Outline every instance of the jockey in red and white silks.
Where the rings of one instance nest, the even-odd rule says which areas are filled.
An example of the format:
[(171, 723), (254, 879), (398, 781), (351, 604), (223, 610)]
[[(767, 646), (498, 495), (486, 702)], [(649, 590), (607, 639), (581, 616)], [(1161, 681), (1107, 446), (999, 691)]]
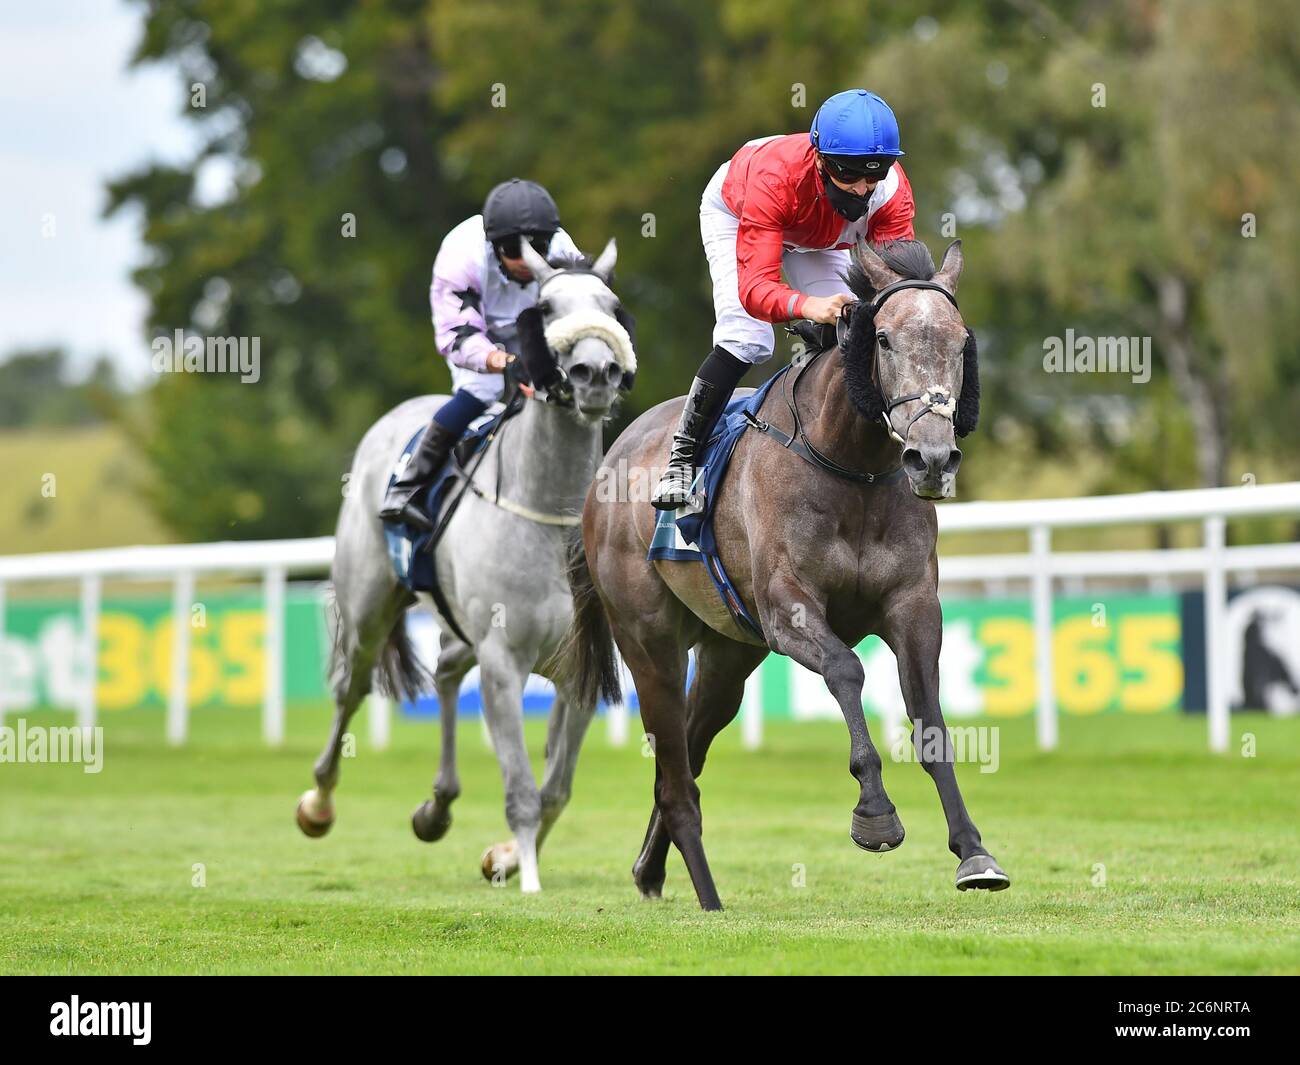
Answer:
[(914, 238), (912, 191), (901, 164), (897, 121), (883, 98), (857, 88), (834, 95), (819, 108), (808, 134), (777, 135), (748, 142), (715, 172), (702, 197), (700, 211), (701, 234), (712, 280), (715, 311), (714, 346), (695, 377), (674, 436), (670, 460), (651, 501), (659, 509), (674, 509), (688, 503), (697, 452), (749, 365), (769, 359), (774, 347), (773, 323), (802, 318), (831, 325), (853, 295), (840, 275), (848, 271), (850, 247), (862, 236), (873, 242)]
[[(849, 249), (864, 235), (873, 242), (913, 238), (913, 204), (911, 187), (900, 163), (894, 163), (869, 193), (865, 215), (853, 222), (836, 212), (823, 193), (825, 181), (815, 164), (816, 152), (804, 133), (751, 140), (718, 169), (706, 188), (700, 205), (700, 228), (712, 280), (716, 323), (712, 341), (746, 363), (764, 362), (774, 351), (773, 323), (808, 317), (804, 311), (809, 296), (823, 297), (850, 292), (841, 275), (848, 271)], [(781, 282), (783, 269), (790, 285)]]

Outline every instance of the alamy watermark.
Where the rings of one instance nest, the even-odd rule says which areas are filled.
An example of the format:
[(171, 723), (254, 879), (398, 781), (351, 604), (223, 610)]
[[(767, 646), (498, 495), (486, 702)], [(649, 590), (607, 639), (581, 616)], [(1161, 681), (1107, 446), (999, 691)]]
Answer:
[(51, 1016), (49, 1031), (52, 1036), (99, 1036), (130, 1037), (134, 1045), (148, 1045), (151, 1041), (151, 1002), (108, 1002), (82, 1001), (78, 995), (72, 995), (69, 1001), (56, 1001), (50, 1007)]
[(17, 727), (0, 726), (0, 763), (55, 763), (82, 764), (84, 773), (97, 774), (102, 770), (103, 754), (103, 728), (85, 726), (61, 727), (29, 726), (25, 718), (18, 718)]
[(1133, 383), (1146, 383), (1151, 377), (1151, 337), (1103, 337), (1077, 336), (1072, 328), (1067, 328), (1064, 337), (1050, 336), (1043, 341), (1043, 369), (1049, 373), (1129, 373)]
[(184, 330), (177, 328), (172, 336), (160, 335), (155, 337), (151, 345), (153, 370), (157, 373), (239, 373), (241, 383), (257, 383), (260, 379), (260, 337), (205, 337), (185, 334)]
[(594, 487), (596, 500), (601, 503), (616, 502), (648, 503), (664, 471), (661, 467), (648, 467), (630, 463), (625, 459), (620, 459), (615, 466), (602, 466), (597, 470)]
[(917, 726), (910, 736), (905, 732), (892, 743), (891, 752), (894, 762), (928, 761), (955, 763), (977, 763), (981, 773), (996, 773), (1000, 763), (1000, 729), (996, 726), (959, 726), (946, 729), (938, 726), (926, 727)]

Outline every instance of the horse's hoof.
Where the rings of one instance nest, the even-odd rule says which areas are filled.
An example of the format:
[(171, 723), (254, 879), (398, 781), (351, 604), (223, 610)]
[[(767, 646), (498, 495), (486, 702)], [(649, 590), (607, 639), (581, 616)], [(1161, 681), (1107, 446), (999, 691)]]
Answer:
[(414, 833), (423, 842), (434, 842), (440, 840), (446, 833), (451, 825), (452, 819), (449, 807), (440, 811), (435, 801), (427, 800), (415, 809), (410, 820)]
[(656, 877), (648, 876), (639, 859), (634, 865), (632, 872), (633, 878), (640, 894), (643, 899), (660, 899), (662, 895), (662, 890), (665, 879), (665, 872), (661, 869)]
[(851, 838), (855, 845), (862, 849), (875, 853), (883, 853), (899, 848), (905, 837), (905, 831), (895, 811), (890, 814), (866, 817), (854, 813), (852, 817)]
[(634, 880), (642, 899), (647, 900), (661, 899), (664, 877), (660, 876), (656, 881), (641, 876), (635, 869), (633, 873)]
[(966, 859), (960, 863), (956, 876), (956, 888), (962, 891), (977, 889), (996, 891), (1004, 890), (1010, 886), (1010, 878), (990, 855), (978, 854)]
[(480, 869), (484, 878), (494, 885), (503, 885), (508, 879), (519, 871), (518, 847), (515, 840), (496, 844), (486, 849), (481, 860)]
[(301, 796), (296, 809), (296, 821), (301, 831), (310, 838), (320, 838), (327, 834), (335, 820), (335, 813), (331, 802), (327, 800), (322, 802), (316, 789), (310, 789)]

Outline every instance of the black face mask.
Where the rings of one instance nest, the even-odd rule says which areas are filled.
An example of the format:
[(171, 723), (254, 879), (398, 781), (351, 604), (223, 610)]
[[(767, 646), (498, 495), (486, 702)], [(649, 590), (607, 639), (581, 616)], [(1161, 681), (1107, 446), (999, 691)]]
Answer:
[(859, 196), (838, 187), (827, 175), (823, 174), (823, 179), (828, 200), (835, 211), (851, 222), (857, 222), (867, 211), (870, 195)]

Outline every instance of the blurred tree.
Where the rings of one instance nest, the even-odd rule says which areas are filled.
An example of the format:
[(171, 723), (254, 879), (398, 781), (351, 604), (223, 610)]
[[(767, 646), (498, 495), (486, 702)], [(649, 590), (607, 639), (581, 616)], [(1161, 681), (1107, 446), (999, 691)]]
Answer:
[[(177, 63), (205, 146), (190, 166), (151, 166), (113, 183), (111, 209), (141, 204), (151, 256), (136, 277), (152, 298), (151, 329), (262, 338), (262, 379), (256, 386), (210, 376), (163, 375), (135, 432), (154, 470), (153, 505), (178, 532), (189, 537), (294, 535), (329, 530), (347, 457), (369, 422), (404, 396), (447, 387), (444, 363), (434, 355), (426, 295), (430, 265), (444, 232), (478, 207), (491, 184), (517, 174), (546, 183), (580, 245), (596, 251), (610, 235), (620, 239), (619, 292), (638, 318), (644, 366), (620, 422), (683, 388), (708, 347), (712, 321), (707, 271), (698, 238), (698, 198), (711, 173), (749, 137), (805, 129), (822, 98), (854, 83), (881, 91), (898, 113), (918, 207), (917, 234), (937, 251), (954, 235), (967, 242), (962, 310), (981, 335), (987, 417), (970, 450), (1014, 447), (1048, 458), (1090, 447), (1112, 458), (1107, 485), (1131, 487), (1225, 481), (1232, 455), (1245, 462), (1265, 448), (1284, 470), (1297, 462), (1285, 446), (1299, 398), (1296, 205), (1288, 193), (1297, 151), (1297, 28), (1284, 6), (1253, 0), (1227, 9), (1183, 0), (940, 1), (919, 15), (912, 6), (784, 0), (628, 0), (615, 6), (595, 0), (284, 0), (274, 6), (201, 0), (149, 0), (138, 60)], [(1148, 385), (1106, 375), (1044, 373), (1043, 341), (1070, 328), (1089, 336), (1152, 335), (1157, 368)], [(967, 493), (991, 464), (971, 461)]]
[(121, 393), (111, 361), (106, 357), (98, 358), (84, 379), (78, 381), (69, 379), (67, 353), (58, 347), (16, 351), (0, 360), (0, 428), (10, 429), (34, 426), (77, 427), (104, 421), (117, 411)]
[[(971, 279), (979, 294), (968, 316), (994, 333), (991, 409), (1037, 425), (1040, 446), (1102, 447), (1135, 476), (1120, 478), (1130, 487), (1228, 484), (1233, 447), (1243, 463), (1267, 447), (1279, 455), (1300, 404), (1300, 302), (1293, 296), (1300, 263), (1297, 204), (1288, 186), (1300, 157), (1300, 31), (1286, 7), (1260, 0), (1225, 7), (1182, 0), (1087, 0), (1049, 5), (1014, 0), (997, 13), (954, 2), (920, 32), (891, 40), (875, 57), (874, 71), (887, 82), (913, 77), (902, 99), (909, 142), (949, 172), (947, 197), (920, 178), (917, 201), (954, 209), (964, 237), (974, 233)], [(1081, 336), (1151, 336), (1156, 375), (1147, 385), (1116, 375), (1044, 374), (1043, 342), (1072, 328)], [(1165, 423), (1158, 434), (1144, 431), (1152, 418)], [(1178, 403), (1160, 388), (1167, 377)]]
[[(132, 202), (144, 207), (151, 258), (135, 275), (152, 299), (149, 326), (166, 337), (180, 327), (200, 334), (261, 338), (261, 379), (246, 385), (233, 376), (164, 374), (156, 384), (136, 435), (155, 473), (149, 495), (159, 514), (180, 534), (195, 538), (284, 536), (326, 531), (333, 521), (350, 452), (372, 419), (402, 398), (439, 387), (427, 301), (429, 270), (442, 234), (481, 202), (481, 192), (448, 181), (437, 150), (441, 129), (433, 107), (434, 65), (425, 3), (408, 0), (291, 0), (273, 5), (225, 3), (218, 0), (150, 2), (137, 62), (166, 59), (179, 65), (189, 104), (185, 113), (206, 139), (191, 167), (150, 166), (112, 184), (110, 211)], [(225, 175), (231, 186), (214, 199), (210, 187)]]

